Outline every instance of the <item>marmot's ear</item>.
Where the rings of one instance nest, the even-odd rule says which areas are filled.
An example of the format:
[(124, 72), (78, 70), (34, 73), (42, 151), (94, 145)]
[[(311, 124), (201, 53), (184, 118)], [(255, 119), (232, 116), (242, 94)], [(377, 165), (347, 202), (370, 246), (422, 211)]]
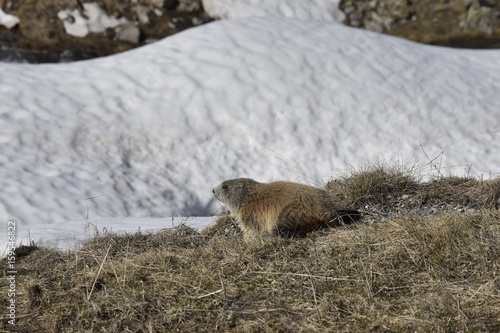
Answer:
[(238, 198), (243, 199), (244, 196), (246, 196), (247, 190), (246, 185), (241, 183), (236, 186), (234, 190), (234, 193)]
[(238, 184), (235, 188), (235, 190), (234, 188), (235, 193), (239, 195), (239, 194), (243, 193), (244, 189), (244, 188), (243, 184)]

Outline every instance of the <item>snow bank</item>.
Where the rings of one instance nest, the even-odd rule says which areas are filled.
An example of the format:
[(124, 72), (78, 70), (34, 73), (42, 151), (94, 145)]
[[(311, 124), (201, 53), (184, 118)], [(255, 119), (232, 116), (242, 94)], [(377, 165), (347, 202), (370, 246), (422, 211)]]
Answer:
[(342, 11), (338, 9), (340, 0), (311, 0), (307, 1), (301, 0), (274, 1), (264, 0), (250, 0), (246, 1), (234, 0), (202, 0), (204, 8), (210, 17), (221, 19), (257, 16), (275, 16), (293, 18), (307, 20), (315, 20), (327, 22), (336, 22), (340, 23), (344, 20), (345, 16)]
[(13, 28), (15, 26), (20, 23), (20, 21), (18, 17), (14, 15), (9, 14), (5, 13), (0, 7), (0, 26), (2, 25), (9, 29)]

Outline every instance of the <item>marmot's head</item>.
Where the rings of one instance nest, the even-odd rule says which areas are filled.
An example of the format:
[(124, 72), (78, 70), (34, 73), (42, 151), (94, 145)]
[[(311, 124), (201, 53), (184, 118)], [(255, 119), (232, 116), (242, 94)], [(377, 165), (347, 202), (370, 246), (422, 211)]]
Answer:
[(212, 191), (217, 200), (227, 205), (231, 212), (231, 213), (235, 213), (239, 210), (245, 199), (249, 190), (259, 183), (252, 179), (246, 178), (238, 178), (236, 179), (227, 180), (216, 186)]

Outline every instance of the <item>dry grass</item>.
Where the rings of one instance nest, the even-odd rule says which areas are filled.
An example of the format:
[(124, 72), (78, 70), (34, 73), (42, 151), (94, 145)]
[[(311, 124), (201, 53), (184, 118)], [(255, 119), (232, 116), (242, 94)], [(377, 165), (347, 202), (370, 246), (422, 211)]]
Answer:
[[(500, 212), (492, 206), (499, 184), (445, 179), (425, 184), (399, 179), (396, 185), (389, 181), (379, 187), (365, 175), (354, 175), (366, 178), (360, 183), (371, 184), (380, 193), (380, 188), (415, 196), (425, 187), (438, 197), (450, 198), (461, 193), (475, 200), (485, 200), (484, 206), (462, 212), (438, 212), (432, 215), (400, 214), (380, 223), (355, 225), (315, 232), (302, 239), (269, 238), (246, 242), (237, 234), (227, 218), (220, 219), (219, 224), (202, 235), (184, 226), (154, 234), (104, 235), (89, 241), (78, 251), (64, 252), (38, 248), (17, 259), (17, 332), (320, 332), (333, 331), (356, 332), (500, 332)], [(374, 192), (366, 191), (365, 200), (379, 200)], [(345, 179), (344, 189), (356, 183), (355, 179)], [(3, 331), (11, 329), (5, 318), (1, 323)], [(4, 291), (0, 295), (1, 303), (6, 305), (7, 296)], [(0, 287), (4, 290), (8, 284), (2, 276)], [(378, 181), (386, 176), (376, 173)], [(456, 185), (461, 191), (449, 191)]]
[(368, 204), (388, 204), (392, 196), (414, 193), (420, 185), (418, 180), (413, 173), (401, 168), (388, 168), (384, 166), (363, 167), (360, 171), (352, 171), (348, 177), (333, 180), (326, 184), (326, 189), (331, 191), (341, 205), (346, 206), (359, 208)]
[(391, 213), (423, 213), (422, 208), (433, 207), (434, 211), (442, 211), (474, 209), (498, 209), (500, 205), (500, 178), (493, 179), (485, 181), (467, 177), (439, 177), (423, 183), (414, 169), (394, 168), (389, 168), (385, 166), (375, 166), (367, 167), (360, 171), (354, 171), (347, 177), (330, 181), (326, 187), (342, 206), (360, 209), (368, 208), (373, 210)]

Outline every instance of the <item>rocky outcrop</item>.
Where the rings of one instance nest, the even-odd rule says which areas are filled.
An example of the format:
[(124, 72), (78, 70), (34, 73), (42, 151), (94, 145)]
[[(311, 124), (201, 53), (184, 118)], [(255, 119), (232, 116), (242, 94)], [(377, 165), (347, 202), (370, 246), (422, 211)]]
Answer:
[(420, 0), (416, 1), (408, 0), (374, 0), (370, 1), (362, 0), (341, 0), (339, 7), (346, 15), (345, 23), (352, 26), (402, 37), (421, 42), (439, 45), (472, 48), (500, 48), (500, 1), (496, 0)]
[(79, 0), (2, 0), (0, 4), (4, 12), (19, 18), (19, 23), (11, 28), (0, 26), (0, 59), (23, 60), (31, 62), (55, 62), (67, 60), (78, 60), (107, 55), (127, 50), (165, 37), (186, 29), (206, 22), (210, 20), (204, 11), (200, 0), (100, 0), (84, 3)]

